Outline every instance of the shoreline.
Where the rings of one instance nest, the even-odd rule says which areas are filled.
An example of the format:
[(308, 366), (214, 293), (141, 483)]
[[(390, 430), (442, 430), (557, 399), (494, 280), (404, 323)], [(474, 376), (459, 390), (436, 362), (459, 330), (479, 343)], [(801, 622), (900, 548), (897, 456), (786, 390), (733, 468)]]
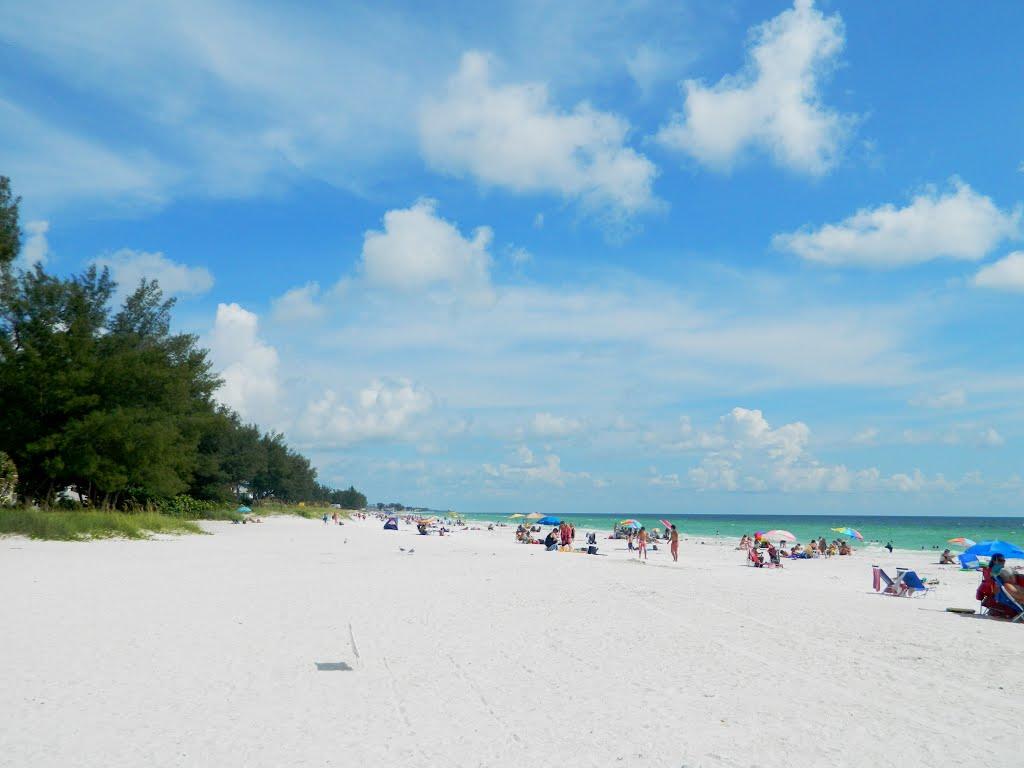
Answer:
[[(688, 534), (680, 531), (680, 541), (702, 545), (706, 542), (710, 545), (724, 547), (735, 546), (738, 542), (738, 537), (731, 537), (708, 535), (707, 536)], [(871, 542), (855, 542), (854, 549), (857, 554), (870, 552), (877, 553), (885, 553), (884, 557), (890, 557), (890, 552), (882, 545), (872, 540)], [(894, 546), (891, 555), (904, 555), (941, 554), (942, 549), (912, 549)], [(578, 528), (577, 539), (581, 533), (593, 530), (598, 532), (599, 542), (603, 540), (616, 540), (608, 538), (609, 531), (590, 527)], [(497, 521), (467, 517), (463, 518), (467, 524), (487, 526), (488, 524), (499, 525)], [(517, 523), (504, 522), (503, 525), (514, 530)], [(950, 549), (955, 556), (959, 552), (954, 545), (950, 545)], [(553, 526), (541, 526), (542, 530), (549, 529)], [(566, 516), (566, 520), (572, 520), (571, 516)], [(667, 541), (659, 538), (658, 543)]]

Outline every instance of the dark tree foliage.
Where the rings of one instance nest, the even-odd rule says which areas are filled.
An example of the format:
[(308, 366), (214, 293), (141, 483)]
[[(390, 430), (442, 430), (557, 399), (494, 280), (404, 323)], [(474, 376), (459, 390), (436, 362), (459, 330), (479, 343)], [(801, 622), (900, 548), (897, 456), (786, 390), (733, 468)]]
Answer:
[(296, 501), (366, 501), (354, 488), (339, 492), (316, 483), (316, 472), (307, 459), (287, 446), (281, 433), (264, 433), (215, 402), (213, 395), (220, 383), (196, 336), (171, 332), (172, 299), (165, 299), (156, 282), (144, 280), (114, 313), (109, 306), (116, 286), (106, 270), (91, 269), (63, 279), (46, 273), (40, 265), (21, 272), (11, 266), (19, 251), (18, 200), (12, 196), (8, 180), (0, 176), (0, 455), (7, 453), (17, 470), (17, 492), (22, 498), (52, 503), (59, 492), (72, 487), (93, 505), (124, 507), (186, 494), (202, 500), (223, 501), (240, 498), (246, 492), (258, 499)]
[(0, 176), (0, 269), (9, 266), (20, 250), (20, 232), (18, 224), (18, 208), (20, 200), (12, 194), (8, 177)]

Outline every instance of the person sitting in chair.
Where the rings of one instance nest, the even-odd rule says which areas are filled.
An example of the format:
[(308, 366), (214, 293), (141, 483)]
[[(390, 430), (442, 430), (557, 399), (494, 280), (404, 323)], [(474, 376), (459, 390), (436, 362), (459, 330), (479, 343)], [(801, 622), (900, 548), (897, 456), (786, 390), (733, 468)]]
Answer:
[(1009, 596), (1013, 600), (1018, 604), (1024, 606), (1024, 588), (1018, 583), (1017, 575), (1006, 567), (1006, 559), (1004, 555), (998, 553), (993, 555), (990, 560), (990, 574), (993, 579), (998, 581)]

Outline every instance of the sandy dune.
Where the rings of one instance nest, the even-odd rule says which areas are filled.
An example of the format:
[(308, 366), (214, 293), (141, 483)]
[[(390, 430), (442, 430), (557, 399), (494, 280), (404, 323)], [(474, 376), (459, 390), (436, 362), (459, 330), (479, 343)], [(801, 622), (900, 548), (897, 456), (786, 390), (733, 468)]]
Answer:
[[(272, 519), (263, 525), (209, 524), (212, 536), (79, 544), (0, 539), (0, 766), (505, 766), (936, 765), (962, 761), (1012, 764), (1020, 757), (1020, 724), (1006, 713), (1024, 710), (1024, 627), (945, 613), (946, 606), (973, 607), (977, 576), (930, 564), (932, 553), (858, 553), (852, 558), (790, 563), (783, 571), (754, 570), (728, 546), (684, 540), (678, 566), (660, 551), (645, 566), (629, 560), (618, 542), (601, 541), (609, 557), (554, 553), (514, 543), (511, 529), (462, 532), (443, 538), (384, 532), (376, 520), (332, 527), (301, 519)], [(913, 601), (882, 597), (870, 592), (870, 564), (876, 558), (889, 568), (904, 564), (942, 580), (934, 594)]]

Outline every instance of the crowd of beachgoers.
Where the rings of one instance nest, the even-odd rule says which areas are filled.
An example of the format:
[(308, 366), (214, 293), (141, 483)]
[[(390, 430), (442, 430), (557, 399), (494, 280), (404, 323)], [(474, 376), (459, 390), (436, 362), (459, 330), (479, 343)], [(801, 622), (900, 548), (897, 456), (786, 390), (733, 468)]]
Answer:
[[(851, 529), (834, 529), (846, 536), (827, 539), (823, 535), (802, 543), (787, 531), (780, 530), (743, 535), (734, 549), (743, 552), (747, 564), (759, 568), (783, 568), (786, 560), (810, 560), (852, 556), (857, 552), (852, 541), (862, 539), (858, 531)], [(582, 553), (592, 555), (607, 554), (600, 551), (605, 545), (597, 531), (588, 531), (578, 546), (576, 527), (572, 521), (538, 516), (518, 522), (514, 530), (515, 541), (522, 544), (542, 546), (545, 551)], [(663, 528), (653, 527), (649, 530), (634, 519), (616, 523), (612, 533), (600, 536), (606, 540), (625, 540), (627, 553), (645, 561), (649, 552), (666, 546), (673, 562), (679, 561), (680, 531), (666, 519)], [(981, 572), (984, 579), (977, 598), (992, 616), (1024, 615), (1024, 611), (1013, 608), (1013, 598), (1024, 601), (1024, 575), (1007, 568), (999, 582), (1005, 592), (1002, 608), (996, 603), (1001, 591), (992, 588), (1002, 565), (1001, 556), (996, 556), (989, 565), (976, 564), (973, 568)], [(385, 523), (384, 528), (396, 530), (400, 521), (415, 528), (419, 534), (444, 536), (462, 530), (482, 530), (483, 526), (469, 523), (460, 517), (439, 518), (376, 512), (372, 515)], [(928, 592), (928, 585), (913, 571), (899, 568), (894, 580), (877, 566), (873, 565), (875, 589), (888, 594), (907, 596)], [(963, 566), (948, 548), (941, 553), (937, 564)], [(487, 531), (512, 527), (508, 522), (486, 523)], [(892, 542), (883, 547), (893, 553)], [(366, 519), (367, 513), (358, 513), (359, 517)], [(517, 519), (534, 516), (516, 515)]]
[(799, 542), (793, 542), (791, 546), (787, 546), (786, 540), (780, 540), (777, 548), (772, 540), (764, 536), (744, 534), (741, 538), (737, 549), (746, 552), (749, 560), (758, 568), (767, 564), (782, 567), (782, 559), (810, 559), (822, 557), (851, 556), (855, 551), (848, 541), (836, 538), (827, 543), (825, 537), (811, 539), (805, 546)]

